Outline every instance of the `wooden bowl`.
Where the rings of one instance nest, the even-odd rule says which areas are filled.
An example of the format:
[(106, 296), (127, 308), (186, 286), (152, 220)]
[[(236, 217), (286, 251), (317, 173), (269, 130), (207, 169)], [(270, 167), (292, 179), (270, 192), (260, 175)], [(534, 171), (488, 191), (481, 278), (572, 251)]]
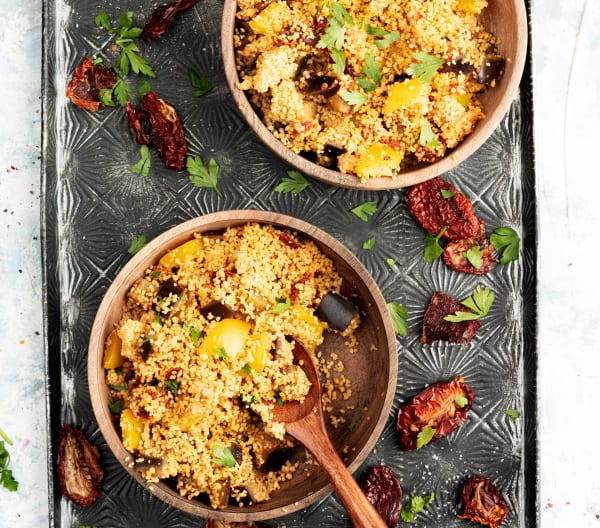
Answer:
[(490, 0), (479, 18), (484, 27), (499, 39), (499, 54), (507, 59), (505, 72), (495, 87), (489, 89), (480, 97), (486, 117), (477, 124), (475, 130), (443, 158), (431, 164), (421, 164), (400, 172), (395, 178), (374, 178), (362, 183), (358, 177), (320, 166), (291, 151), (272, 135), (253, 108), (244, 92), (238, 87), (239, 81), (236, 65), (233, 38), (237, 5), (236, 0), (224, 0), (221, 33), (222, 54), (227, 83), (241, 114), (250, 127), (270, 150), (291, 165), (310, 177), (341, 187), (370, 190), (382, 190), (400, 188), (413, 185), (443, 174), (464, 161), (484, 143), (501, 122), (518, 92), (526, 58), (528, 38), (528, 24), (524, 0)]
[(134, 479), (160, 499), (183, 511), (203, 517), (234, 522), (274, 518), (302, 509), (326, 496), (332, 489), (324, 473), (316, 465), (303, 463), (292, 479), (286, 483), (266, 502), (240, 508), (233, 505), (218, 511), (211, 508), (208, 502), (186, 499), (166, 483), (150, 484), (133, 467), (133, 457), (122, 445), (118, 425), (109, 409), (110, 396), (102, 363), (105, 342), (114, 325), (119, 321), (126, 294), (135, 281), (142, 276), (147, 267), (157, 262), (166, 252), (192, 238), (195, 232), (222, 230), (230, 226), (254, 222), (269, 224), (290, 230), (314, 241), (325, 255), (331, 259), (342, 278), (344, 295), (354, 293), (359, 301), (362, 322), (356, 333), (358, 340), (358, 351), (350, 352), (344, 339), (338, 333), (326, 332), (324, 342), (319, 348), (325, 355), (334, 350), (345, 364), (344, 373), (352, 383), (352, 398), (341, 405), (355, 404), (354, 410), (347, 414), (347, 420), (336, 429), (329, 427), (332, 442), (340, 454), (346, 445), (349, 449), (342, 456), (350, 471), (354, 472), (371, 452), (389, 417), (397, 383), (397, 356), (395, 335), (386, 303), (374, 280), (357, 258), (336, 239), (304, 221), (276, 213), (248, 210), (232, 210), (211, 214), (190, 220), (169, 230), (150, 242), (123, 267), (107, 291), (100, 305), (93, 325), (89, 344), (88, 377), (91, 401), (98, 425), (112, 453)]

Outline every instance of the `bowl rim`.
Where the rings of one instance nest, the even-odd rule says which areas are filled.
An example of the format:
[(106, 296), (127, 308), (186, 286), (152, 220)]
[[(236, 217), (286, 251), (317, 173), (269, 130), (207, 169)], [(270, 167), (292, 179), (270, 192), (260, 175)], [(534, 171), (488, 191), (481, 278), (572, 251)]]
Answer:
[(394, 178), (383, 177), (371, 178), (363, 182), (356, 176), (326, 168), (318, 165), (293, 152), (276, 139), (256, 114), (245, 92), (239, 88), (239, 78), (236, 65), (232, 35), (235, 24), (235, 16), (237, 8), (237, 0), (224, 0), (221, 22), (221, 49), (226, 81), (233, 99), (244, 120), (263, 143), (268, 148), (281, 159), (314, 179), (339, 187), (366, 190), (388, 190), (408, 187), (446, 173), (467, 159), (481, 147), (497, 127), (507, 113), (518, 92), (525, 65), (529, 40), (527, 13), (524, 0), (512, 0), (515, 9), (516, 43), (516, 55), (507, 64), (504, 74), (505, 90), (494, 109), (478, 122), (474, 131), (446, 156), (432, 164), (420, 164), (401, 172)]
[(206, 505), (180, 496), (163, 482), (149, 483), (133, 467), (135, 457), (125, 449), (113, 423), (113, 419), (107, 405), (102, 404), (107, 399), (108, 388), (104, 380), (102, 362), (105, 341), (108, 333), (109, 308), (115, 303), (123, 304), (123, 296), (149, 265), (155, 263), (162, 254), (189, 239), (195, 233), (233, 225), (252, 223), (269, 224), (273, 226), (298, 232), (341, 257), (368, 286), (386, 336), (382, 341), (387, 347), (388, 381), (380, 413), (367, 440), (347, 467), (353, 474), (365, 460), (381, 436), (391, 413), (397, 385), (398, 369), (398, 351), (394, 327), (382, 293), (372, 275), (353, 253), (336, 238), (309, 222), (286, 214), (250, 209), (233, 209), (208, 214), (193, 218), (168, 229), (153, 239), (129, 260), (116, 275), (104, 295), (96, 313), (89, 339), (87, 368), (88, 386), (93, 412), (102, 435), (116, 459), (136, 481), (156, 497), (176, 508), (200, 517), (236, 522), (266, 520), (296, 512), (324, 498), (333, 491), (333, 487), (328, 483), (302, 499), (283, 507), (250, 512), (242, 507), (239, 512), (214, 510)]

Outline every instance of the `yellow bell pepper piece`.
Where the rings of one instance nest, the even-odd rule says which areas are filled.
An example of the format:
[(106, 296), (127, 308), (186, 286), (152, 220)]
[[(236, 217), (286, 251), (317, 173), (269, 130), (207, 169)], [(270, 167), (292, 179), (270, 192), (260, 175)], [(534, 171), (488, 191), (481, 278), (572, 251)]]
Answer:
[(117, 334), (116, 330), (113, 330), (108, 338), (103, 358), (103, 369), (113, 369), (121, 367), (124, 362), (124, 358), (121, 353), (122, 345), (122, 340)]
[(383, 114), (390, 114), (411, 104), (418, 99), (421, 94), (424, 85), (420, 81), (419, 79), (415, 78), (393, 84), (383, 107)]
[(293, 313), (294, 317), (308, 325), (309, 330), (314, 334), (314, 338), (316, 339), (321, 337), (323, 333), (324, 329), (324, 324), (315, 316), (311, 310), (304, 306), (297, 304), (293, 304), (290, 308), (291, 313)]
[(398, 170), (403, 159), (402, 153), (388, 146), (381, 144), (374, 144), (369, 147), (367, 151), (359, 160), (356, 167), (356, 173), (361, 179), (379, 177), (389, 177), (394, 175)]
[(459, 103), (465, 108), (466, 108), (471, 104), (472, 100), (470, 95), (468, 94), (460, 94), (455, 96), (455, 100)]
[(245, 321), (231, 318), (227, 318), (220, 321), (207, 333), (200, 346), (200, 353), (205, 353), (210, 356), (219, 356), (223, 355), (230, 360), (234, 358), (243, 351), (251, 329), (251, 325)]
[(125, 409), (121, 412), (120, 419), (120, 424), (123, 444), (126, 449), (131, 452), (137, 450), (140, 444), (143, 430), (143, 426), (142, 422), (138, 420), (130, 409)]
[(195, 238), (190, 240), (171, 250), (162, 257), (159, 261), (160, 265), (170, 269), (179, 266), (185, 262), (198, 256), (201, 252), (203, 248), (202, 241), (199, 239)]
[(469, 14), (479, 14), (487, 5), (487, 0), (457, 0), (457, 9)]
[(285, 24), (290, 20), (291, 14), (291, 10), (285, 2), (273, 2), (255, 16), (253, 20), (249, 21), (249, 24), (254, 33), (265, 35), (269, 34), (274, 35), (280, 33)]

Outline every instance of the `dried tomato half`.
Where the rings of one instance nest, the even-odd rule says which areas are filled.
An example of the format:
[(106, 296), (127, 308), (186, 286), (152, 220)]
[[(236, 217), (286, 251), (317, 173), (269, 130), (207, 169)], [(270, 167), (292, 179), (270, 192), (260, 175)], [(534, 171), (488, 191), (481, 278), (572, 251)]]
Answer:
[(473, 206), (470, 200), (453, 186), (442, 178), (437, 177), (410, 187), (407, 193), (407, 206), (417, 221), (432, 234), (436, 236), (446, 227), (442, 237), (451, 240), (458, 240), (468, 238), (479, 238), (485, 234), (485, 228), (483, 222), (474, 213)]
[(398, 523), (402, 507), (402, 501), (403, 493), (398, 478), (390, 467), (383, 465), (371, 467), (364, 482), (361, 487), (367, 498), (385, 521), (389, 528), (394, 528)]
[(145, 23), (141, 36), (144, 41), (149, 43), (156, 39), (167, 31), (173, 22), (178, 13), (195, 5), (199, 0), (178, 0), (170, 4), (157, 7), (148, 18)]
[[(483, 275), (488, 273), (491, 269), (493, 264), (496, 260), (493, 255), (494, 251), (494, 247), (487, 238), (483, 237), (476, 239), (465, 239), (452, 241), (446, 244), (444, 248), (443, 259), (445, 264), (454, 271), (477, 275)], [(480, 260), (477, 267), (474, 263), (474, 258), (468, 259), (466, 254), (470, 251), (476, 251), (476, 254)]]
[(206, 528), (274, 528), (274, 525), (268, 524), (264, 522), (259, 521), (233, 522), (222, 521), (220, 520), (208, 519), (206, 524)]
[(91, 445), (81, 431), (68, 424), (64, 424), (61, 428), (59, 438), (58, 458), (57, 462), (58, 468), (58, 474), (61, 492), (79, 506), (89, 506), (95, 502), (100, 493), (100, 488), (103, 475), (103, 471), (99, 463), (99, 452), (97, 447)]
[(99, 91), (103, 89), (111, 89), (116, 81), (116, 76), (112, 69), (94, 65), (90, 57), (84, 57), (82, 63), (76, 67), (71, 80), (67, 86), (66, 93), (67, 97), (76, 105), (80, 108), (89, 110), (96, 111), (103, 106), (99, 99)]
[(425, 429), (433, 433), (428, 438), (427, 443), (447, 436), (463, 423), (466, 419), (474, 398), (474, 392), (461, 376), (457, 376), (451, 380), (438, 382), (429, 386), (400, 407), (398, 414), (396, 428), (399, 434), (400, 444), (404, 450), (409, 451), (417, 449), (419, 436)]
[(180, 119), (175, 108), (153, 92), (148, 92), (143, 96), (140, 109), (136, 109), (128, 102), (126, 106), (126, 110), (130, 127), (134, 133), (138, 143), (143, 144), (154, 145), (160, 158), (166, 167), (175, 170), (182, 170), (186, 165), (187, 145)]
[(465, 519), (485, 525), (491, 528), (498, 528), (508, 514), (508, 505), (494, 484), (488, 479), (481, 475), (473, 475), (465, 482), (461, 493), (462, 507), (457, 516), (461, 519)]
[(444, 317), (459, 311), (470, 311), (457, 300), (442, 292), (436, 291), (433, 295), (424, 314), (421, 338), (421, 342), (425, 344), (431, 344), (438, 340), (447, 341), (453, 343), (464, 344), (469, 342), (476, 336), (477, 332), (481, 326), (481, 322), (479, 319), (456, 322), (445, 321)]

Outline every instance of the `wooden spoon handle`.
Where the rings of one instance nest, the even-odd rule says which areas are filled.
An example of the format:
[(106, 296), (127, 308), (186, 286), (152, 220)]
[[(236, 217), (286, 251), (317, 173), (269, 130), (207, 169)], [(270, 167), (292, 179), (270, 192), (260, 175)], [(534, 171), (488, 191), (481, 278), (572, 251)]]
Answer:
[(327, 475), (336, 492), (347, 511), (353, 523), (356, 528), (387, 528), (386, 524), (377, 511), (369, 501), (356, 481), (351, 474), (333, 446), (325, 429), (318, 422), (323, 420), (319, 412), (312, 412), (302, 420), (302, 426), (296, 427), (300, 422), (287, 424), (287, 431), (304, 445), (308, 449)]

